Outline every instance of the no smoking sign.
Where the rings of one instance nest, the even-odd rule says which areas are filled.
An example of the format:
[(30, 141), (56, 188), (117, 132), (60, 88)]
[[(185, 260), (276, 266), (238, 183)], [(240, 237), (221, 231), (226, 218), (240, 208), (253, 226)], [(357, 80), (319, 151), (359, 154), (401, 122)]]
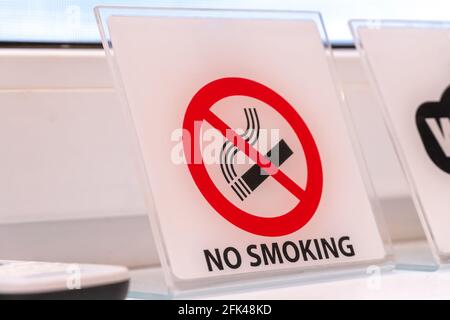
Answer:
[[(272, 237), (288, 235), (298, 230), (308, 223), (315, 213), (321, 199), (323, 183), (323, 177), (321, 161), (318, 149), (313, 137), (305, 122), (292, 106), (281, 96), (267, 86), (252, 80), (241, 78), (223, 78), (208, 83), (195, 94), (187, 108), (183, 123), (183, 144), (185, 156), (188, 161), (188, 168), (196, 185), (209, 204), (223, 217), (235, 226), (253, 234)], [(305, 186), (301, 186), (283, 171), (283, 162), (287, 161), (293, 153), (301, 151), (292, 151), (283, 138), (265, 154), (259, 151), (253, 143), (258, 136), (249, 130), (244, 134), (239, 134), (211, 110), (214, 104), (223, 99), (234, 96), (244, 96), (256, 99), (269, 106), (283, 118), (293, 130), (303, 149), (306, 161), (307, 181)], [(224, 136), (226, 140), (222, 150), (224, 155), (221, 167), (225, 178), (238, 197), (242, 200), (251, 195), (251, 191), (259, 187), (263, 188), (265, 179), (274, 179), (297, 199), (297, 204), (289, 212), (281, 212), (275, 217), (262, 217), (256, 212), (248, 212), (228, 199), (209, 175), (204, 160), (192, 161), (194, 155), (201, 155), (200, 125), (204, 120)], [(246, 173), (239, 177), (233, 171), (233, 167), (224, 169), (224, 164), (229, 158), (228, 154), (234, 155), (238, 150), (242, 152), (255, 163)], [(255, 109), (245, 109), (245, 114), (248, 127), (252, 128), (255, 133), (259, 128), (259, 119)], [(297, 170), (306, 170), (300, 166)], [(237, 113), (241, 106), (236, 106)]]
[[(143, 12), (142, 16), (111, 15), (107, 21), (115, 54), (107, 55), (116, 61), (131, 117), (139, 144), (142, 174), (148, 181), (147, 196), (150, 219), (164, 272), (170, 288), (179, 291), (210, 287), (220, 284), (273, 277), (286, 274), (305, 275), (309, 272), (330, 272), (334, 268), (354, 265), (377, 264), (386, 260), (385, 247), (366, 186), (359, 164), (343, 112), (343, 108), (321, 35), (325, 33), (316, 14), (277, 13), (271, 18), (269, 12), (229, 12), (204, 10), (179, 14), (169, 9), (167, 19), (161, 9)], [(221, 78), (230, 71), (240, 77)]]

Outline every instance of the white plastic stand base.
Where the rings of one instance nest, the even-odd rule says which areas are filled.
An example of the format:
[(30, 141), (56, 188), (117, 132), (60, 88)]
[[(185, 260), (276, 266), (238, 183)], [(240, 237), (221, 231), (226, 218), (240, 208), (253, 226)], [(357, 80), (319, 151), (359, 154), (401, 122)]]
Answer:
[[(450, 299), (450, 270), (446, 268), (433, 272), (398, 270), (379, 274), (375, 273), (369, 275), (350, 278), (333, 280), (325, 282), (318, 282), (279, 287), (261, 288), (231, 293), (229, 292), (217, 294), (188, 297), (194, 299), (291, 299), (299, 300), (312, 299), (431, 299)], [(132, 271), (131, 291), (129, 295), (129, 299), (169, 299), (161, 267)]]
[[(372, 266), (362, 266), (355, 268), (336, 270), (329, 272), (322, 272), (310, 275), (304, 275), (300, 274), (283, 278), (273, 279), (266, 281), (260, 281), (246, 284), (220, 288), (216, 287), (212, 289), (205, 288), (201, 290), (193, 291), (184, 291), (175, 293), (171, 293), (165, 281), (162, 268), (158, 267), (136, 270), (132, 271), (132, 278), (130, 290), (128, 297), (130, 299), (157, 300), (164, 299), (206, 299), (226, 297), (233, 299), (233, 296), (248, 295), (251, 300), (251, 294), (256, 294), (259, 292), (268, 292), (280, 290), (290, 290), (314, 287), (326, 286), (330, 283), (339, 283), (359, 279), (359, 281), (378, 281), (381, 274), (392, 273), (393, 269), (392, 265), (388, 265), (380, 266), (374, 265)], [(273, 298), (267, 297), (264, 299), (276, 299), (275, 295)]]
[(421, 271), (436, 271), (441, 267), (436, 263), (429, 246), (428, 242), (425, 239), (420, 241), (413, 241), (393, 243), (393, 247), (396, 265), (396, 269), (400, 270)]

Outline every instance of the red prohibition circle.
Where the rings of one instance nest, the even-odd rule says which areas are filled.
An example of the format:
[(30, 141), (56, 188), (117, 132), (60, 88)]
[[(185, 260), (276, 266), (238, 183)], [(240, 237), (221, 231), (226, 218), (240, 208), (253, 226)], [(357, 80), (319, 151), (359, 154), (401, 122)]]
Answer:
[[(314, 214), (319, 204), (322, 192), (323, 182), (322, 166), (318, 149), (311, 133), (303, 120), (293, 107), (283, 98), (270, 88), (252, 80), (241, 78), (222, 78), (208, 83), (197, 92), (188, 105), (183, 122), (183, 147), (189, 170), (196, 185), (209, 204), (224, 218), (237, 227), (256, 235), (276, 237), (290, 234), (298, 230), (308, 223)], [(220, 100), (232, 96), (246, 96), (254, 98), (263, 102), (279, 113), (288, 123), (294, 131), (301, 144), (305, 154), (307, 169), (307, 181), (306, 186), (303, 190), (282, 173), (281, 169), (271, 177), (278, 178), (287, 189), (297, 190), (301, 196), (297, 205), (287, 213), (276, 217), (261, 217), (244, 211), (227, 199), (218, 189), (210, 177), (202, 160), (197, 161), (193, 158), (201, 154), (200, 130), (202, 126), (198, 123), (208, 122), (224, 134), (223, 130), (227, 124), (222, 123), (210, 110), (213, 105)], [(222, 124), (222, 128), (217, 128)]]

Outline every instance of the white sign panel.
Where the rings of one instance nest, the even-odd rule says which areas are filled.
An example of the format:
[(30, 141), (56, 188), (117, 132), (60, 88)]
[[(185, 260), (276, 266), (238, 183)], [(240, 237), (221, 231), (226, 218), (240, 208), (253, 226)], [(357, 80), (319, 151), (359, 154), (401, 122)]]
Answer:
[(415, 24), (410, 26), (388, 26), (372, 28), (360, 26), (357, 31), (363, 49), (376, 81), (389, 116), (391, 128), (411, 182), (415, 190), (417, 204), (423, 210), (425, 227), (436, 246), (441, 257), (450, 254), (450, 198), (449, 194), (450, 188), (450, 24), (431, 26)]
[(151, 223), (158, 223), (166, 265), (173, 281), (189, 281), (231, 275), (246, 275), (257, 272), (286, 270), (292, 273), (313, 268), (381, 262), (386, 254), (341, 111), (340, 103), (317, 24), (311, 20), (271, 19), (110, 16), (108, 23), (114, 54), (136, 129), (157, 212)]

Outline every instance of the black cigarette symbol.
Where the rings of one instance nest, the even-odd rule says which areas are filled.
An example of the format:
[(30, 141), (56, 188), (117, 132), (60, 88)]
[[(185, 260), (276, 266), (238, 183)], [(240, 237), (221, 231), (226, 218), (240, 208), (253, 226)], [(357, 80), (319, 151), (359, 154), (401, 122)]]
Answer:
[[(263, 169), (256, 164), (249, 169), (241, 176), (242, 179), (250, 189), (252, 192), (263, 183), (269, 176)], [(266, 156), (272, 163), (278, 167), (286, 161), (293, 153), (293, 152), (282, 138), (279, 143), (274, 146), (266, 155)]]
[[(242, 176), (238, 177), (235, 170), (232, 162), (234, 157), (239, 150), (229, 140), (223, 144), (221, 155), (221, 162), (220, 164), (223, 175), (241, 201), (248, 197), (251, 193), (265, 181), (269, 175), (261, 167), (256, 164), (246, 171)], [(254, 145), (258, 139), (260, 126), (259, 119), (255, 108), (244, 108), (244, 111), (247, 123), (247, 128), (245, 132), (242, 136), (249, 144)], [(293, 153), (293, 152), (282, 138), (266, 155), (271, 163), (278, 167), (286, 161)]]

